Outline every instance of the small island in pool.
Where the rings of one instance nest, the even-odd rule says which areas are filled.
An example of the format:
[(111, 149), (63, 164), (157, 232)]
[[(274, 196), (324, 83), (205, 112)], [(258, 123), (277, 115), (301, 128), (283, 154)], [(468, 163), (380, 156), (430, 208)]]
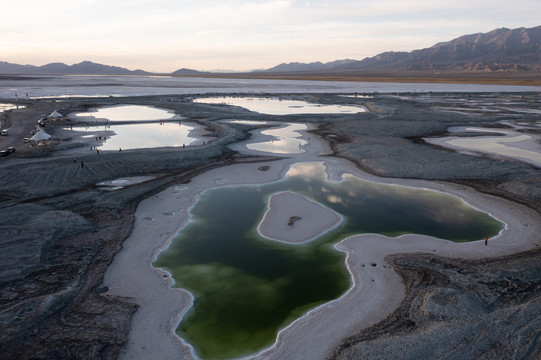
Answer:
[(330, 231), (340, 224), (342, 217), (338, 214), (330, 209), (303, 196), (292, 192), (283, 192), (272, 195), (269, 199), (268, 208), (258, 228), (259, 233), (264, 237), (268, 239), (290, 243), (303, 243), (314, 239), (326, 232)]

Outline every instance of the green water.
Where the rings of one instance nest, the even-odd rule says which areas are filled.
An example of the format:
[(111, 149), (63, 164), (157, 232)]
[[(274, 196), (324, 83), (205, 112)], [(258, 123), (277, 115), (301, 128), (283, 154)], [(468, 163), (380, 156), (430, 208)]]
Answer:
[[(169, 270), (176, 281), (176, 286), (188, 289), (195, 296), (194, 305), (184, 317), (176, 332), (194, 347), (201, 358), (231, 358), (253, 353), (273, 343), (279, 329), (290, 323), (311, 308), (337, 298), (348, 290), (350, 278), (345, 265), (345, 255), (331, 247), (348, 235), (368, 232), (396, 236), (407, 233), (424, 234), (459, 242), (476, 240), (495, 235), (501, 230), (502, 224), (486, 214), (469, 207), (459, 199), (433, 191), (372, 183), (347, 175), (341, 183), (328, 182), (322, 163), (301, 163), (293, 165), (284, 181), (260, 186), (241, 186), (220, 188), (206, 191), (190, 211), (192, 219), (174, 240), (170, 247), (160, 255), (153, 266)], [(312, 242), (302, 245), (290, 245), (263, 239), (257, 233), (256, 228), (264, 213), (269, 195), (283, 191), (293, 191), (323, 204), (345, 217), (341, 226)]]

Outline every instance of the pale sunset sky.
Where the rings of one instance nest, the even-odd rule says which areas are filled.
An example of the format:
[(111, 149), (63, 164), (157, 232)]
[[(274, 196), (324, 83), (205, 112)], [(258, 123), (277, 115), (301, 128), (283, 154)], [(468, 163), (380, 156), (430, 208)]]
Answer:
[(69, 65), (87, 60), (104, 64), (149, 71), (167, 73), (183, 68), (202, 70), (230, 70), (241, 71), (272, 67), (284, 62), (326, 62), (341, 59), (362, 59), (386, 51), (408, 51), (423, 48), (467, 34), (490, 31), (497, 28), (535, 27), (541, 25), (541, 0), (444, 0), (356, 0), (299, 0), (254, 1), (246, 0), (47, 0), (25, 0), (21, 2), (3, 0), (0, 15), (0, 61), (41, 66), (53, 62), (63, 62)]

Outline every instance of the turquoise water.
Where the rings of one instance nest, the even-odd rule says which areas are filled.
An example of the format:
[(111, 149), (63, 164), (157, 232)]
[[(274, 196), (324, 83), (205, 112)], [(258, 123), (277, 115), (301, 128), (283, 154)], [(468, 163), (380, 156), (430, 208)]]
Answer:
[[(347, 174), (341, 183), (328, 182), (322, 163), (299, 163), (292, 166), (284, 181), (258, 186), (239, 186), (214, 189), (205, 192), (190, 211), (192, 219), (173, 241), (170, 247), (159, 256), (153, 266), (167, 269), (176, 281), (176, 286), (188, 289), (195, 296), (194, 305), (181, 321), (176, 332), (192, 345), (201, 358), (231, 358), (253, 353), (273, 343), (278, 331), (310, 309), (341, 296), (350, 287), (350, 278), (345, 265), (345, 254), (336, 251), (332, 246), (349, 235), (368, 232), (396, 236), (407, 233), (425, 234), (454, 241), (472, 241), (495, 235), (502, 229), (502, 224), (491, 217), (468, 206), (458, 198), (433, 191), (372, 183)], [(319, 202), (344, 216), (342, 225), (312, 242), (302, 245), (291, 245), (262, 239), (255, 230), (264, 213), (269, 195), (283, 191), (293, 191)]]

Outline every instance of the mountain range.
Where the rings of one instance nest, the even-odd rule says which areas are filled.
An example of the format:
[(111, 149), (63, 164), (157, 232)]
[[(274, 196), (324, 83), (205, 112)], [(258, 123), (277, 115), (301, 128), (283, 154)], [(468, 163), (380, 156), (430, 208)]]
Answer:
[(523, 28), (513, 29), (501, 28), (485, 33), (480, 33), (462, 36), (451, 41), (438, 43), (432, 47), (408, 52), (386, 52), (360, 60), (342, 60), (325, 63), (317, 62), (307, 64), (299, 63), (281, 64), (263, 72), (271, 73), (302, 72), (392, 71), (417, 70), (443, 71), (447, 70), (458, 71), (541, 71), (541, 26), (533, 28)]
[[(439, 71), (474, 72), (494, 73), (501, 72), (541, 72), (541, 26), (531, 28), (520, 28), (514, 29), (500, 28), (489, 32), (465, 35), (450, 41), (438, 43), (431, 47), (409, 52), (386, 52), (360, 60), (346, 59), (324, 63), (320, 62), (306, 63), (284, 63), (268, 69), (255, 71), (250, 74), (271, 75), (337, 75), (344, 76), (378, 71), (390, 73), (400, 71), (432, 72)], [(92, 74), (115, 75), (149, 75), (154, 74), (141, 70), (130, 70), (121, 67), (105, 65), (85, 61), (74, 65), (67, 65), (63, 63), (51, 63), (43, 66), (21, 65), (4, 62), (0, 62), (0, 74)], [(182, 68), (170, 74), (181, 76), (208, 75), (212, 73)]]
[(24, 65), (14, 64), (0, 61), (0, 74), (66, 74), (115, 75), (150, 75), (152, 73), (141, 70), (129, 70), (125, 68), (94, 63), (89, 61), (84, 61), (80, 63), (72, 65), (68, 65), (59, 62), (47, 64), (42, 66)]

